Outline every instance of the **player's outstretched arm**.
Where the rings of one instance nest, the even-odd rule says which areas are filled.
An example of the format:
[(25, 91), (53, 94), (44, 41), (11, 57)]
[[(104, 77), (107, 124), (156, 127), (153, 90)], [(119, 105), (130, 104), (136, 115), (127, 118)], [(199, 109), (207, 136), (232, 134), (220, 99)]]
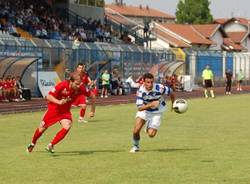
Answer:
[(152, 108), (157, 108), (159, 106), (160, 102), (159, 100), (155, 100), (157, 101), (153, 101), (145, 105), (140, 106), (138, 109), (138, 111), (141, 111), (146, 110)]

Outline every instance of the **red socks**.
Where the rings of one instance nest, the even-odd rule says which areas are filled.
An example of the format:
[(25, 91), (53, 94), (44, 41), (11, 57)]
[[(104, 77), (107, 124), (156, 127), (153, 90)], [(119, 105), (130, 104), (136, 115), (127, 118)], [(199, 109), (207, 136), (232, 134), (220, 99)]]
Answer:
[(44, 132), (40, 132), (38, 128), (37, 128), (33, 136), (32, 141), (33, 144), (37, 144), (36, 143), (39, 138), (43, 133)]
[(51, 142), (52, 145), (54, 145), (61, 141), (67, 134), (69, 130), (70, 129), (66, 129), (62, 128), (56, 135), (52, 141)]
[(82, 119), (85, 115), (86, 109), (81, 109), (80, 112), (80, 117), (82, 117)]

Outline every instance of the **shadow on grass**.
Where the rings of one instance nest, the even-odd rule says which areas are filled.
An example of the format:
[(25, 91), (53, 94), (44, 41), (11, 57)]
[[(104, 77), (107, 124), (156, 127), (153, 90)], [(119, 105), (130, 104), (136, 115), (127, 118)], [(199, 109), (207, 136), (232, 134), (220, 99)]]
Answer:
[(199, 148), (165, 148), (161, 149), (157, 149), (147, 150), (143, 150), (140, 152), (181, 152), (192, 151), (196, 151), (201, 149)]
[(55, 152), (54, 154), (50, 154), (55, 157), (62, 156), (75, 156), (88, 155), (96, 153), (113, 153), (124, 152), (124, 150), (88, 150), (84, 151), (69, 151), (59, 152), (61, 151)]
[[(48, 154), (54, 157), (69, 156), (75, 156), (88, 155), (96, 153), (116, 153), (127, 152), (123, 150), (88, 150), (82, 151), (82, 150), (80, 151), (62, 151), (64, 152), (57, 151), (54, 153), (49, 153), (45, 151), (38, 151), (36, 152), (44, 153)], [(194, 151), (201, 150), (198, 148), (165, 148), (167, 149), (162, 148), (164, 149), (159, 149), (143, 150), (139, 151), (142, 153), (151, 152), (179, 152)]]

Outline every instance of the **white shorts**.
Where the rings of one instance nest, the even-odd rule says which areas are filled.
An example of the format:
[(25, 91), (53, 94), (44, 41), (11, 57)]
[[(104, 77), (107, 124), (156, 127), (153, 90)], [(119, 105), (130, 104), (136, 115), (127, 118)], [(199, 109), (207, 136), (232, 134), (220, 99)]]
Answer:
[(136, 119), (138, 117), (146, 121), (146, 124), (147, 128), (152, 128), (158, 130), (161, 124), (161, 119), (162, 113), (152, 113), (144, 111), (138, 111), (136, 115)]

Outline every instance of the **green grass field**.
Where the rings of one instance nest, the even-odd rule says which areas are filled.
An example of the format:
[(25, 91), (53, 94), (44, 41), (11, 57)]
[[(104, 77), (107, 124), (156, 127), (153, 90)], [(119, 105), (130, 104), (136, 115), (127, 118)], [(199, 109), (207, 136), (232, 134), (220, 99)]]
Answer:
[[(138, 153), (128, 153), (131, 146), (131, 135), (136, 108), (134, 104), (97, 107), (96, 117), (86, 124), (80, 124), (76, 122), (67, 137), (55, 147), (56, 154), (50, 154), (43, 150), (59, 129), (59, 125), (52, 126), (41, 138), (32, 153), (28, 154), (25, 150), (26, 146), (30, 141), (34, 131), (38, 125), (43, 112), (7, 115), (0, 116), (0, 183), (7, 184), (13, 184), (20, 183), (24, 184), (31, 183), (40, 184), (44, 183), (89, 184), (150, 184), (154, 183), (173, 184), (250, 184), (250, 95), (233, 95), (211, 99), (193, 99), (188, 101), (189, 109), (187, 113), (180, 115), (169, 111), (165, 113), (163, 122), (157, 136), (153, 139), (148, 138), (142, 131), (141, 147), (142, 151)], [(75, 120), (79, 109), (73, 109)]]

